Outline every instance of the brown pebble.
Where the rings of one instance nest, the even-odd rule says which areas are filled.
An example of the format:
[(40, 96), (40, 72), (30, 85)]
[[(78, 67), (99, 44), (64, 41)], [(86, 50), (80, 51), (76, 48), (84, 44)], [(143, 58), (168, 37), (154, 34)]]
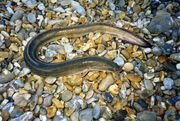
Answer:
[(55, 116), (57, 110), (55, 106), (51, 106), (47, 108), (47, 114), (48, 118), (51, 118)]
[(128, 74), (126, 75), (127, 79), (128, 79), (133, 82), (140, 82), (141, 81), (141, 77), (137, 75), (133, 74)]

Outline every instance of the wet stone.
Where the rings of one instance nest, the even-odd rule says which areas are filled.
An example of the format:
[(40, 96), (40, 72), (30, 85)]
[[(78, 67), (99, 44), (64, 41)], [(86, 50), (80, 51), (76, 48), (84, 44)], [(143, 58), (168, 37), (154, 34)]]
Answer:
[(124, 121), (125, 117), (126, 119), (127, 114), (128, 114), (126, 110), (119, 110), (119, 111), (114, 113), (113, 116), (114, 120), (117, 121)]
[(154, 47), (152, 50), (153, 54), (157, 56), (160, 56), (162, 54), (162, 50), (158, 47)]
[(119, 57), (116, 57), (114, 61), (112, 62), (114, 62), (120, 66), (122, 67), (124, 65), (124, 61), (123, 58), (122, 58), (118, 56)]
[(173, 48), (174, 47), (170, 44), (165, 43), (165, 44), (161, 46), (163, 53), (168, 55), (172, 53)]
[(113, 98), (110, 93), (106, 92), (104, 92), (103, 95), (105, 99), (108, 103), (111, 103), (113, 100)]

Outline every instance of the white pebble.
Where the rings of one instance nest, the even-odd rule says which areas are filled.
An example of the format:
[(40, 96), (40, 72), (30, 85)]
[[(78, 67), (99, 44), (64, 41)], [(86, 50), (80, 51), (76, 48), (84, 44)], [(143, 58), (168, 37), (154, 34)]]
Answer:
[(53, 84), (56, 80), (56, 77), (49, 77), (51, 76), (45, 78), (45, 82), (49, 84)]
[(178, 70), (180, 70), (180, 63), (176, 64), (177, 71)]
[(116, 57), (114, 61), (112, 62), (114, 62), (120, 66), (123, 66), (124, 65), (124, 61), (123, 58), (122, 58), (118, 56), (119, 57)]
[(145, 47), (144, 52), (148, 54), (149, 53), (151, 52), (151, 48), (146, 48)]

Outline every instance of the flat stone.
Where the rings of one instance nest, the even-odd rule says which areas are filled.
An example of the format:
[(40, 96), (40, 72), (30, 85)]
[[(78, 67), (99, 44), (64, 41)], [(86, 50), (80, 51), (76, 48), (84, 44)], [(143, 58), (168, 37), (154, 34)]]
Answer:
[(92, 121), (93, 120), (93, 116), (92, 113), (93, 109), (89, 108), (84, 110), (83, 109), (80, 113), (79, 118), (80, 121)]
[(23, 17), (24, 11), (23, 9), (17, 9), (13, 15), (10, 20), (11, 22), (15, 22), (17, 20), (21, 19)]
[(144, 111), (137, 114), (137, 119), (140, 121), (157, 121), (156, 117), (157, 119), (156, 113), (148, 111)]
[(70, 100), (71, 99), (73, 95), (71, 91), (67, 90), (66, 90), (62, 93), (61, 98), (62, 100), (66, 102)]

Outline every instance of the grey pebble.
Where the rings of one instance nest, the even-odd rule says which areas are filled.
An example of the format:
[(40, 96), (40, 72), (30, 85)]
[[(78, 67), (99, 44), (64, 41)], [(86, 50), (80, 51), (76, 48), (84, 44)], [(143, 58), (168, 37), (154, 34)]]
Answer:
[(16, 106), (15, 106), (11, 113), (10, 114), (11, 118), (16, 118), (20, 116), (24, 113), (22, 109)]
[(153, 84), (151, 80), (144, 80), (144, 84), (146, 89), (148, 90), (152, 90), (154, 88)]
[(157, 121), (156, 117), (157, 119), (157, 117), (155, 112), (145, 111), (138, 113), (137, 116), (137, 120), (140, 121)]
[(176, 79), (174, 81), (175, 86), (178, 86), (179, 88), (180, 84), (180, 78)]
[(175, 53), (170, 55), (170, 58), (179, 62), (180, 62), (180, 51), (179, 53)]
[(74, 1), (72, 1), (71, 4), (74, 9), (81, 15), (86, 15), (86, 11), (85, 10), (78, 2)]
[(34, 8), (37, 4), (37, 1), (35, 0), (22, 0), (22, 1), (26, 6), (30, 8)]
[(171, 88), (172, 90), (172, 86), (174, 85), (174, 80), (173, 80), (170, 78), (164, 78), (164, 79), (163, 83), (165, 88), (170, 90)]
[(9, 74), (0, 74), (0, 84), (4, 84), (9, 82), (13, 80), (15, 77), (16, 76), (12, 73), (7, 73)]
[(70, 117), (71, 120), (74, 121), (79, 121), (79, 112), (77, 111), (73, 113)]
[(93, 120), (93, 116), (92, 113), (93, 109), (89, 108), (84, 110), (83, 109), (80, 113), (79, 118), (80, 121), (92, 121)]
[(123, 58), (118, 56), (118, 57), (115, 58), (113, 62), (114, 62), (120, 66), (122, 67), (124, 65), (124, 61)]
[(22, 80), (13, 80), (12, 85), (15, 89), (21, 88), (24, 87), (25, 84), (24, 83)]
[(169, 13), (159, 12), (159, 14), (158, 14), (153, 18), (148, 26), (148, 30), (152, 33), (157, 33), (166, 32), (170, 30), (172, 28), (173, 24), (173, 20), (171, 16), (170, 17)]
[(162, 54), (162, 50), (158, 47), (153, 47), (152, 51), (154, 55), (159, 56)]
[(92, 114), (94, 119), (99, 119), (101, 111), (101, 108), (99, 104), (96, 104), (93, 109), (93, 110)]
[(53, 95), (48, 95), (48, 96), (44, 98), (43, 103), (43, 105), (47, 107), (51, 105), (52, 103), (52, 101)]
[(15, 22), (17, 20), (22, 18), (24, 13), (24, 10), (22, 9), (17, 9), (13, 15), (10, 20), (11, 22)]
[(31, 23), (35, 23), (36, 21), (36, 15), (33, 13), (28, 13), (27, 16), (27, 20)]
[(45, 9), (45, 7), (43, 3), (39, 3), (41, 4), (37, 4), (39, 5), (37, 6), (39, 10), (44, 11)]
[(31, 111), (27, 112), (26, 112), (20, 116), (16, 118), (12, 119), (12, 121), (27, 121), (32, 119), (33, 117), (33, 112), (29, 112)]
[(136, 102), (134, 102), (133, 107), (137, 110), (135, 111), (139, 112), (143, 111), (143, 109), (141, 105)]
[(73, 95), (71, 91), (67, 90), (66, 90), (62, 93), (61, 98), (62, 100), (66, 102), (70, 100), (71, 99)]

